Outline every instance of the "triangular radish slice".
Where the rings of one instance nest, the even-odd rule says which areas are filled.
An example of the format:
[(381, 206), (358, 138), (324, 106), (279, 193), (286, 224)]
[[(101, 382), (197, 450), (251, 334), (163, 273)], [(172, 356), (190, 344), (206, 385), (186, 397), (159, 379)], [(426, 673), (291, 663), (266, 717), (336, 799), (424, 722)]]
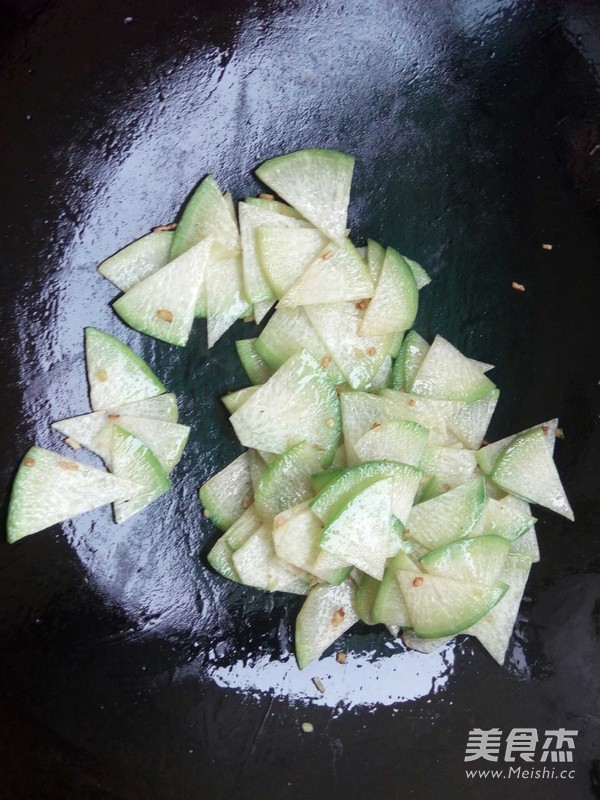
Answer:
[(308, 266), (312, 263), (323, 250), (327, 243), (327, 238), (315, 228), (303, 228), (291, 229), (278, 226), (260, 226), (256, 231), (257, 250), (260, 265), (264, 276), (277, 298), (282, 298), (300, 277)]
[(117, 500), (126, 500), (136, 495), (140, 488), (138, 483), (77, 462), (42, 448), (32, 447), (23, 458), (14, 481), (8, 512), (7, 531), (8, 542), (12, 542), (80, 514)]
[(378, 276), (374, 292), (359, 327), (359, 335), (382, 335), (412, 328), (418, 308), (418, 289), (412, 272), (406, 260), (394, 249), (388, 247), (385, 254), (384, 261)]
[(285, 216), (287, 216), (302, 220), (302, 216), (298, 211), (287, 204), (274, 199), (272, 195), (270, 196), (247, 197), (244, 202), (251, 205)]
[(335, 387), (317, 361), (306, 351), (302, 350), (291, 358), (232, 415), (230, 420), (241, 443), (245, 446), (273, 453), (281, 454), (300, 441), (304, 440), (318, 447), (323, 465), (331, 461), (338, 443), (340, 428), (339, 400)]
[(468, 535), (482, 515), (486, 499), (484, 478), (476, 478), (428, 501), (415, 505), (412, 509), (406, 525), (407, 529), (406, 533), (410, 532), (410, 538), (429, 548), (437, 548)]
[(240, 239), (235, 214), (232, 215), (230, 204), (222, 194), (215, 179), (212, 175), (207, 175), (193, 193), (186, 204), (181, 218), (175, 230), (169, 260), (174, 260), (204, 239), (210, 238), (229, 250), (240, 250)]
[(120, 524), (166, 492), (171, 486), (171, 482), (156, 457), (146, 445), (134, 436), (115, 425), (112, 434), (111, 465), (113, 474), (123, 477), (128, 477), (143, 486), (141, 490), (128, 500), (115, 501), (113, 508), (116, 522)]
[(187, 343), (193, 324), (197, 302), (203, 286), (206, 268), (212, 245), (212, 240), (204, 239), (158, 271), (136, 284), (113, 303), (113, 309), (132, 328), (174, 345), (183, 346)]
[(392, 493), (393, 483), (391, 478), (384, 478), (373, 483), (357, 493), (342, 509), (335, 519), (324, 529), (321, 540), (321, 548), (342, 561), (349, 562), (370, 576), (380, 581), (383, 577), (386, 559), (397, 552), (400, 547), (400, 539), (392, 532)]
[(334, 360), (352, 389), (372, 389), (372, 383), (381, 366), (388, 355), (393, 344), (393, 335), (361, 337), (358, 333), (358, 327), (360, 323), (361, 313), (354, 303), (334, 303), (319, 305), (308, 305), (303, 308), (324, 345), (328, 353)]
[(415, 573), (399, 570), (396, 575), (407, 606), (412, 628), (419, 638), (434, 639), (453, 635), (462, 631), (479, 620), (499, 602), (507, 590), (506, 584), (500, 582), (492, 586), (466, 582), (449, 578), (423, 574), (415, 576)]
[(244, 511), (252, 501), (252, 494), (253, 490), (250, 471), (250, 457), (248, 452), (244, 452), (220, 471), (211, 477), (199, 490), (199, 496), (204, 508), (204, 513), (218, 527), (222, 530), (226, 530), (241, 517)]
[(532, 563), (526, 558), (515, 554), (508, 554), (500, 579), (509, 587), (506, 593), (498, 603), (480, 620), (463, 632), (466, 634), (476, 637), (482, 645), (499, 664), (503, 665), (510, 639), (512, 634)]
[(359, 619), (354, 607), (356, 585), (353, 580), (349, 579), (337, 586), (317, 586), (310, 590), (297, 617), (295, 629), (295, 649), (299, 667), (302, 669), (321, 655), (330, 645)]
[(291, 571), (276, 555), (269, 526), (263, 525), (257, 530), (237, 549), (232, 554), (231, 559), (240, 581), (244, 584), (257, 588), (272, 591), (283, 591), (296, 594), (306, 594), (308, 587), (308, 583), (303, 574), (298, 575)]
[(122, 416), (135, 417), (142, 417), (176, 423), (178, 414), (175, 394), (164, 394), (145, 400), (138, 401), (103, 411), (99, 411), (58, 421), (52, 424), (52, 428), (79, 444), (104, 458), (107, 454), (99, 450), (96, 438), (102, 429), (112, 422), (117, 424)]
[(487, 395), (471, 403), (465, 404), (448, 422), (448, 428), (462, 443), (467, 448), (475, 450), (480, 447), (496, 407), (500, 393), (498, 389), (494, 389)]
[(138, 282), (167, 264), (173, 237), (173, 231), (155, 231), (144, 236), (130, 244), (100, 264), (97, 271), (122, 291), (126, 291)]
[(215, 257), (214, 250), (207, 263), (205, 277), (207, 332), (208, 348), (212, 347), (216, 342), (231, 326), (239, 318), (252, 314), (252, 307), (243, 294), (241, 257), (237, 255), (228, 257)]
[(90, 390), (90, 401), (93, 410), (101, 410), (152, 397), (166, 392), (166, 388), (144, 361), (125, 344), (115, 337), (89, 326), (85, 331), (85, 348), (87, 372)]
[(489, 475), (492, 471), (497, 460), (501, 453), (518, 437), (535, 430), (539, 429), (544, 433), (545, 441), (551, 456), (553, 456), (556, 439), (556, 432), (558, 425), (558, 417), (540, 424), (516, 434), (503, 438), (481, 448), (477, 453), (477, 458), (478, 464), (481, 470), (485, 475)]
[(463, 354), (441, 336), (436, 336), (423, 361), (415, 377), (411, 390), (413, 394), (419, 395), (435, 399), (450, 400), (460, 400), (464, 402), (473, 402), (488, 394), (495, 388), (494, 384)]
[(373, 239), (367, 239), (367, 263), (374, 285), (377, 281), (385, 258), (385, 248)]
[[(180, 459), (188, 439), (190, 431), (189, 426), (158, 420), (122, 415), (118, 421), (119, 427), (139, 438), (154, 453), (164, 470), (168, 473), (172, 471)], [(100, 432), (99, 437), (103, 434)]]
[(346, 221), (354, 163), (354, 157), (337, 151), (317, 149), (308, 149), (295, 152), (269, 160), (256, 170), (256, 176), (331, 239), (339, 241), (345, 236)]
[(529, 504), (521, 499), (509, 495), (499, 500), (488, 497), (484, 511), (477, 524), (470, 533), (470, 537), (490, 534), (501, 536), (510, 541), (518, 539), (533, 526), (536, 520), (532, 515)]
[(245, 295), (254, 305), (261, 304), (259, 311), (255, 308), (256, 321), (260, 322), (263, 316), (275, 299), (275, 295), (268, 283), (260, 265), (258, 256), (256, 232), (259, 227), (267, 225), (272, 227), (291, 228), (304, 228), (310, 225), (305, 221), (282, 215), (256, 205), (252, 205), (246, 202), (240, 202), (238, 208), (242, 246), (243, 280)]
[(475, 538), (463, 539), (429, 552), (420, 558), (420, 563), (426, 573), (468, 582), (488, 584), (493, 584), (499, 579), (510, 548), (510, 542), (501, 536), (493, 535), (486, 535)]
[(330, 243), (303, 272), (282, 298), (279, 305), (284, 306), (310, 305), (328, 303), (340, 303), (361, 301), (372, 296), (374, 291), (374, 285), (366, 265), (349, 239), (344, 239), (340, 244)]
[(570, 520), (574, 520), (574, 516), (546, 442), (546, 436), (540, 428), (516, 437), (500, 454), (490, 475), (491, 480), (503, 490), (516, 496), (554, 511)]

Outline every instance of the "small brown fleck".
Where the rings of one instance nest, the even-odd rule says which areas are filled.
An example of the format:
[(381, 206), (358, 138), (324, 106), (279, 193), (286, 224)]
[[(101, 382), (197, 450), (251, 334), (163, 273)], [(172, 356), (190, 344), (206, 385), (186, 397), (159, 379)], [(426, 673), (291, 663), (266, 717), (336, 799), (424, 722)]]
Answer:
[(565, 438), (565, 434), (563, 429), (561, 428), (557, 428), (555, 434), (556, 438), (560, 439), (564, 439)]
[(321, 366), (324, 368), (328, 367), (331, 362), (331, 357), (327, 355), (322, 358), (321, 362)]
[(315, 444), (314, 446), (315, 450), (319, 451), (320, 452), (324, 452), (325, 448), (321, 445), (319, 444)]
[(367, 299), (363, 299), (355, 304), (356, 309), (359, 310), (365, 310), (368, 306), (371, 300)]
[(261, 199), (270, 200), (272, 201), (275, 200), (275, 196), (269, 193), (261, 193), (257, 196)]
[(332, 257), (333, 253), (330, 251), (325, 251), (322, 256), (322, 260), (328, 260)]
[(252, 315), (243, 318), (243, 321), (247, 323), (251, 323), (255, 321), (255, 317)]
[(327, 427), (332, 428), (336, 427), (335, 426), (335, 420), (332, 418), (328, 418), (326, 421), (326, 423)]
[(253, 501), (252, 493), (248, 492), (244, 497), (242, 503), (244, 509), (245, 509), (249, 508)]
[(412, 583), (413, 587), (417, 587), (423, 584), (424, 580), (421, 576), (418, 576), (413, 579)]
[(345, 617), (345, 610), (342, 608), (338, 608), (334, 613), (331, 618), (332, 625), (336, 626), (342, 623)]
[(412, 407), (416, 405), (416, 401), (412, 398), (409, 398), (408, 401), (408, 405)]
[(115, 420), (120, 419), (121, 415), (118, 413), (109, 413), (108, 415), (107, 413), (107, 418), (111, 420)]
[(512, 288), (516, 290), (521, 292), (525, 292), (525, 288), (524, 285), (519, 283), (513, 280), (512, 284)]
[(24, 465), (29, 467), (30, 466), (34, 466), (36, 462), (34, 458), (32, 457), (28, 457), (24, 459)]
[(319, 677), (314, 677), (313, 676), (312, 681), (316, 688), (321, 694), (325, 694), (325, 687), (323, 683)]
[(156, 311), (156, 317), (168, 323), (172, 323), (174, 318), (173, 314), (170, 310), (166, 309), (160, 309)]
[(154, 232), (170, 231), (174, 231), (177, 227), (177, 223), (170, 223), (162, 225), (156, 226), (151, 230)]
[(541, 428), (542, 432), (543, 430), (544, 435), (548, 435), (549, 430), (549, 426), (547, 425), (542, 425)]
[(402, 535), (404, 540), (408, 540), (410, 537), (411, 533), (410, 529), (406, 528), (403, 532), (403, 534)]
[(106, 382), (108, 379), (108, 374), (106, 370), (104, 369), (100, 369), (96, 371), (95, 376), (99, 382)]
[(543, 242), (542, 247), (544, 250), (549, 250), (549, 251), (553, 249), (553, 245), (548, 243), (544, 243)]
[(373, 430), (377, 429), (381, 427), (381, 423), (377, 422), (374, 422), (372, 426), (372, 430)]
[(361, 359), (365, 357), (365, 351), (360, 348), (354, 348), (354, 355), (357, 359)]
[(450, 484), (446, 483), (444, 483), (443, 482), (442, 487), (444, 490), (445, 491), (449, 491), (451, 488)]
[(79, 465), (74, 462), (68, 461), (59, 462), (59, 467), (66, 471), (75, 471), (79, 470)]
[(336, 392), (339, 394), (343, 393), (346, 389), (346, 388), (345, 384), (340, 384), (336, 385)]
[(204, 517), (209, 518), (209, 514), (208, 510), (204, 509), (203, 514)]
[(347, 655), (346, 652), (342, 651), (338, 651), (336, 654), (336, 661), (341, 664), (345, 664), (347, 659)]
[(368, 348), (367, 353), (370, 356), (375, 356), (377, 353), (377, 349), (373, 346)]

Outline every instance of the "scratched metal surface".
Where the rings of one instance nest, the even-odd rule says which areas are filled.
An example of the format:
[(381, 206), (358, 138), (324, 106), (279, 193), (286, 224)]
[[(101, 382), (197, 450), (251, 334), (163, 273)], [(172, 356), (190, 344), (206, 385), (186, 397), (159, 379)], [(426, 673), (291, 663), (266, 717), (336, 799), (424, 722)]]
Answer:
[[(118, 800), (388, 798), (506, 798), (506, 784), (465, 780), (463, 758), (469, 728), (575, 728), (579, 731), (572, 782), (510, 782), (511, 798), (593, 798), (600, 735), (598, 474), (600, 347), (597, 318), (600, 296), (598, 203), (600, 185), (599, 12), (588, 4), (457, 0), (453, 2), (202, 2), (0, 2), (1, 42), (1, 362), (3, 367), (0, 490), (4, 510), (18, 459), (30, 443), (62, 448), (47, 426), (51, 420), (87, 411), (81, 330), (87, 323), (117, 334), (144, 355), (179, 399), (181, 417), (194, 431), (170, 494), (124, 526), (114, 526), (107, 508), (0, 550), (0, 796), (5, 800)], [(217, 397), (245, 383), (232, 341), (253, 331), (241, 323), (208, 353), (201, 323), (184, 351), (148, 339), (124, 327), (108, 307), (115, 292), (93, 271), (97, 262), (156, 224), (173, 220), (191, 187), (209, 170), (239, 198), (258, 189), (250, 171), (265, 158), (303, 146), (335, 147), (358, 155), (350, 224), (358, 237), (373, 235), (422, 261), (435, 279), (423, 296), (417, 328), (425, 335), (442, 332), (475, 357), (492, 362), (503, 393), (492, 434), (500, 436), (558, 414), (567, 435), (556, 455), (578, 518), (574, 526), (540, 511), (541, 565), (535, 565), (504, 670), (495, 665), (477, 645), (462, 639), (430, 657), (409, 652), (379, 629), (358, 628), (341, 642), (349, 657), (343, 666), (330, 654), (300, 674), (294, 662), (291, 632), (298, 602), (230, 585), (210, 572), (202, 559), (216, 532), (198, 513), (197, 485), (240, 451)], [(316, 694), (311, 677), (320, 676), (327, 692)], [(510, 290), (512, 279), (527, 286), (524, 294)], [(302, 720), (314, 724), (314, 734), (301, 733)]]

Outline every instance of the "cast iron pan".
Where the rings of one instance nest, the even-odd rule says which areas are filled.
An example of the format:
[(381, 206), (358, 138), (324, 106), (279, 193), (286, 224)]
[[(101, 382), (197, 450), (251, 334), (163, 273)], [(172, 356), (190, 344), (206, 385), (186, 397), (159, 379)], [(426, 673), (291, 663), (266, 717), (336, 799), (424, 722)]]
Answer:
[[(403, 0), (170, 2), (16, 2), (0, 4), (3, 55), (0, 83), (2, 450), (0, 488), (4, 510), (17, 462), (30, 443), (60, 448), (47, 423), (88, 410), (81, 328), (93, 324), (123, 338), (145, 356), (181, 400), (181, 417), (194, 431), (170, 494), (124, 526), (114, 526), (107, 508), (0, 550), (0, 797), (4, 800), (334, 800), (414, 798), (593, 798), (600, 731), (599, 546), (600, 240), (599, 8), (595, 4)], [(358, 156), (350, 223), (357, 237), (374, 236), (423, 262), (435, 279), (424, 292), (417, 329), (427, 337), (439, 331), (471, 355), (494, 363), (502, 396), (491, 434), (497, 438), (558, 414), (567, 437), (557, 445), (557, 461), (575, 510), (575, 525), (539, 511), (542, 563), (534, 567), (504, 669), (496, 665), (475, 642), (461, 639), (429, 658), (405, 651), (382, 630), (358, 627), (341, 642), (349, 661), (340, 666), (331, 654), (301, 674), (294, 663), (291, 630), (298, 603), (233, 586), (208, 570), (202, 557), (217, 533), (200, 515), (195, 491), (201, 482), (240, 451), (217, 397), (246, 383), (232, 341), (252, 331), (241, 323), (209, 352), (201, 323), (183, 352), (125, 328), (108, 307), (116, 292), (94, 272), (98, 261), (156, 225), (171, 221), (194, 184), (210, 170), (240, 198), (259, 189), (250, 171), (268, 157), (305, 146), (335, 147)], [(577, 729), (573, 779), (466, 779), (464, 757), (469, 729)], [(327, 688), (320, 696), (310, 680), (316, 674)], [(314, 734), (301, 733), (302, 721), (314, 724)], [(513, 279), (525, 285), (525, 294), (511, 289)]]

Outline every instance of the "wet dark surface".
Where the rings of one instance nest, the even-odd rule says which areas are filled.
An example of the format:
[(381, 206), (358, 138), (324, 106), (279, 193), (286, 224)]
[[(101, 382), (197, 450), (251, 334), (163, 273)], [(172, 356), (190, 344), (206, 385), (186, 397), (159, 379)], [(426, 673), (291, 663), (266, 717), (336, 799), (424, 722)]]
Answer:
[[(0, 2), (1, 39), (1, 346), (3, 374), (0, 487), (3, 510), (17, 462), (29, 443), (61, 448), (47, 423), (88, 410), (81, 331), (87, 323), (119, 335), (145, 356), (180, 400), (181, 419), (195, 429), (169, 495), (123, 526), (114, 526), (107, 508), (0, 550), (0, 797), (4, 800), (170, 800), (374, 798), (593, 798), (600, 754), (600, 592), (599, 473), (600, 141), (600, 10), (596, 4), (511, 2), (232, 3)], [(406, 652), (379, 629), (358, 628), (340, 644), (350, 655), (343, 666), (331, 655), (299, 674), (292, 654), (291, 625), (298, 604), (229, 585), (206, 569), (201, 557), (216, 533), (198, 514), (196, 486), (239, 451), (217, 397), (245, 382), (231, 343), (253, 330), (241, 323), (208, 354), (201, 323), (184, 351), (131, 332), (110, 311), (114, 290), (93, 271), (98, 261), (157, 224), (170, 221), (197, 180), (209, 170), (239, 198), (258, 189), (250, 170), (267, 157), (304, 146), (332, 146), (358, 155), (351, 219), (356, 236), (373, 235), (422, 261), (436, 280), (424, 293), (417, 328), (425, 335), (442, 332), (474, 357), (493, 362), (502, 397), (491, 434), (498, 437), (558, 414), (567, 437), (557, 445), (557, 460), (578, 519), (574, 525), (539, 511), (542, 563), (534, 567), (504, 670), (467, 639), (428, 657)], [(466, 780), (463, 759), (469, 729), (577, 729), (573, 779)], [(319, 696), (310, 680), (320, 676), (327, 692)], [(314, 734), (302, 734), (301, 721), (313, 722)], [(513, 279), (525, 285), (525, 294), (511, 290)]]

